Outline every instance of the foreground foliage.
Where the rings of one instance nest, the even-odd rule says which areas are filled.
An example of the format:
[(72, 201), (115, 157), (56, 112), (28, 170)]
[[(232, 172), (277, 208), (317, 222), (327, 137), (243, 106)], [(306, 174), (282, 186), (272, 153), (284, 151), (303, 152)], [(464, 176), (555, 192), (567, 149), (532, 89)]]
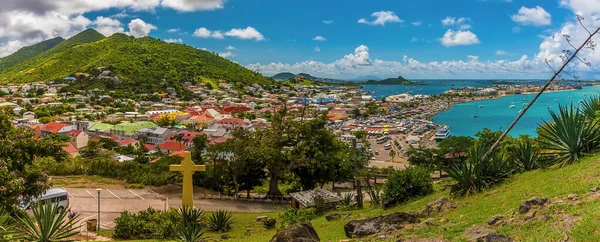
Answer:
[(16, 228), (17, 232), (23, 235), (26, 241), (48, 242), (53, 241), (67, 241), (79, 233), (79, 228), (76, 224), (79, 222), (78, 215), (71, 219), (67, 218), (68, 211), (64, 209), (59, 209), (58, 203), (42, 202), (37, 202), (32, 206), (33, 218), (24, 212), (22, 212), (18, 219), (18, 224)]
[(385, 200), (390, 203), (394, 204), (403, 202), (416, 197), (427, 195), (433, 192), (433, 185), (429, 170), (421, 167), (410, 167), (406, 169), (392, 173), (388, 178), (383, 190)]

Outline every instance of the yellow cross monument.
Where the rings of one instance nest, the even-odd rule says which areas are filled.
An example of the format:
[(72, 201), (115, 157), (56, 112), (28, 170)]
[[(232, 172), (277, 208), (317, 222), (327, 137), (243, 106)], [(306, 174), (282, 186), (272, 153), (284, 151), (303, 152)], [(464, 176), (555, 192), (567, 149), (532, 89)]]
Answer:
[(182, 206), (193, 207), (193, 187), (192, 176), (194, 172), (199, 171), (205, 171), (205, 165), (195, 165), (191, 158), (191, 152), (185, 150), (184, 159), (180, 165), (170, 165), (170, 171), (177, 171), (183, 173), (183, 181), (182, 202)]

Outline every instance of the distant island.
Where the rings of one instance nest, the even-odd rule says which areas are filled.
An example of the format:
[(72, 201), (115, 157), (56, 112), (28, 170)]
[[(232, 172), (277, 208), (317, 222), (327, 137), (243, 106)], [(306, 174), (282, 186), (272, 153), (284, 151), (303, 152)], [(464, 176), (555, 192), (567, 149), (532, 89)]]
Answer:
[(427, 85), (419, 82), (415, 82), (407, 80), (401, 76), (396, 77), (398, 78), (389, 78), (382, 80), (379, 81), (375, 80), (369, 80), (363, 83), (363, 84), (370, 85)]

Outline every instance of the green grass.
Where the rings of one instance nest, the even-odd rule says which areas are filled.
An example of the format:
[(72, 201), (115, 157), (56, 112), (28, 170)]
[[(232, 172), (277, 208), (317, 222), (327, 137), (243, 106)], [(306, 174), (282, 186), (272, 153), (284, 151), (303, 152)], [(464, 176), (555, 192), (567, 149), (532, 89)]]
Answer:
[[(482, 224), (498, 213), (510, 221), (506, 226), (495, 227), (498, 232), (512, 237), (519, 241), (557, 241), (564, 238), (563, 225), (559, 218), (564, 215), (576, 215), (575, 224), (566, 231), (571, 241), (600, 241), (600, 197), (596, 200), (590, 198), (589, 190), (594, 187), (600, 185), (600, 154), (584, 158), (581, 162), (561, 168), (552, 168), (545, 170), (539, 170), (516, 175), (500, 185), (476, 195), (463, 198), (450, 198), (458, 207), (433, 217), (446, 219), (449, 221), (436, 226), (417, 226), (393, 232), (403, 238), (442, 238), (449, 241), (466, 241), (462, 234), (469, 227)], [(436, 192), (428, 196), (410, 201), (392, 209), (369, 208), (350, 210), (342, 209), (328, 213), (349, 214), (349, 217), (333, 221), (326, 221), (324, 215), (314, 219), (312, 223), (322, 241), (336, 241), (346, 239), (343, 227), (350, 220), (373, 217), (402, 211), (407, 212), (420, 211), (430, 202), (444, 196), (449, 197), (448, 190), (442, 188), (450, 182), (445, 181), (435, 185)], [(278, 229), (267, 230), (262, 227), (262, 223), (254, 222), (257, 216), (265, 215), (276, 218), (278, 213), (233, 213), (235, 221), (233, 230), (226, 233), (232, 237), (229, 241), (269, 241)], [(551, 198), (553, 205), (540, 211), (538, 216), (547, 215), (547, 219), (524, 222), (523, 216), (516, 213), (521, 202), (534, 196)], [(221, 233), (206, 232), (204, 237), (209, 241), (219, 241)], [(580, 198), (578, 202), (568, 201), (568, 194), (579, 194)], [(555, 203), (558, 200), (565, 200), (562, 204)]]
[(201, 82), (209, 85), (213, 88), (212, 89), (218, 90), (220, 89), (217, 82), (216, 82), (212, 79), (201, 76), (200, 75)]

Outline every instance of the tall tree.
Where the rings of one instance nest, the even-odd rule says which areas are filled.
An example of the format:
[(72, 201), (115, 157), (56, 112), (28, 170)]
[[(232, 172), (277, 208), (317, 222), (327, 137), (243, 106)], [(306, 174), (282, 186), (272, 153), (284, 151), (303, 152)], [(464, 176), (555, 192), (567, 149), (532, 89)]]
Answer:
[(14, 205), (18, 204), (20, 198), (29, 198), (38, 196), (49, 187), (48, 180), (48, 176), (38, 167), (32, 162), (36, 159), (47, 157), (53, 157), (56, 161), (61, 162), (67, 158), (67, 153), (60, 148), (65, 144), (63, 140), (54, 138), (51, 136), (35, 137), (33, 133), (23, 128), (17, 128), (12, 125), (11, 118), (11, 112), (4, 110), (0, 110), (0, 205), (8, 210), (12, 209)]

